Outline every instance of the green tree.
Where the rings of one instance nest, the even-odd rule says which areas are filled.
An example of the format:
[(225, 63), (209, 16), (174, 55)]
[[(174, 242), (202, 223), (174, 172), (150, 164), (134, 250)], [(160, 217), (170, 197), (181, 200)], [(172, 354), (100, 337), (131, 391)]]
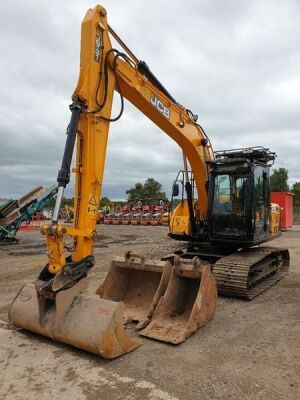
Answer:
[(101, 198), (100, 203), (101, 207), (102, 205), (106, 205), (110, 203), (111, 203), (111, 201), (108, 197), (104, 196), (102, 197)]
[(166, 196), (165, 192), (162, 191), (162, 187), (161, 183), (160, 183), (153, 178), (148, 178), (145, 182), (143, 187), (145, 198), (152, 198), (161, 197), (166, 198)]
[(271, 191), (276, 192), (284, 192), (289, 191), (288, 178), (288, 170), (284, 168), (278, 168), (280, 169), (275, 169), (274, 168), (273, 173), (270, 177), (270, 185)]
[(294, 206), (296, 207), (300, 207), (300, 182), (296, 182), (295, 185), (294, 183), (291, 190), (294, 195), (295, 195), (294, 198)]
[(127, 196), (128, 194), (128, 199), (139, 198), (143, 199), (144, 197), (143, 184), (141, 183), (136, 183), (134, 187), (127, 190), (126, 191)]
[(74, 198), (66, 198), (64, 197), (62, 201), (62, 207), (64, 207), (66, 205), (73, 207), (74, 205)]
[(128, 197), (128, 199), (141, 198), (139, 199), (158, 198), (166, 198), (166, 195), (164, 191), (162, 191), (162, 185), (157, 181), (153, 178), (148, 178), (145, 182), (144, 184), (140, 183), (136, 183), (135, 186), (127, 190), (126, 193)]

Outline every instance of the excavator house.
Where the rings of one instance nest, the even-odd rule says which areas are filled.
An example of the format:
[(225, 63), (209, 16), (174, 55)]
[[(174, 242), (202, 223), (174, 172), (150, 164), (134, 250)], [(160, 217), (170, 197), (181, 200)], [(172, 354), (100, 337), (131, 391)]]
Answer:
[[(78, 82), (72, 97), (71, 116), (62, 163), (57, 179), (58, 185), (56, 202), (51, 223), (41, 228), (47, 242), (48, 262), (34, 282), (24, 284), (9, 308), (9, 317), (14, 325), (99, 355), (105, 358), (114, 358), (137, 348), (142, 343), (126, 334), (125, 324), (133, 322), (139, 335), (174, 344), (180, 344), (214, 317), (217, 301), (217, 291), (223, 295), (250, 300), (282, 278), (287, 272), (289, 264), (289, 250), (262, 246), (262, 244), (280, 235), (280, 228), (272, 223), (277, 218), (271, 218), (276, 207), (271, 208), (269, 186), (269, 169), (275, 158), (275, 154), (262, 147), (214, 152), (209, 139), (192, 111), (178, 103), (151, 71), (146, 63), (136, 57), (108, 24), (106, 10), (100, 5), (88, 11), (82, 23), (81, 36), (80, 71)], [(173, 185), (173, 200), (180, 200), (170, 218), (169, 237), (183, 242), (184, 246), (170, 254), (161, 254), (158, 259), (148, 259), (142, 254), (127, 253), (122, 257), (115, 257), (112, 261), (107, 275), (94, 294), (88, 293), (88, 276), (95, 263), (93, 250), (110, 123), (114, 123), (122, 116), (125, 98), (179, 145), (183, 156), (183, 167)], [(74, 207), (73, 226), (59, 224), (58, 215), (65, 188), (69, 182), (74, 148), (76, 152)], [(119, 114), (112, 117), (112, 104), (115, 91), (120, 95), (121, 107)], [(74, 239), (72, 247), (65, 245), (65, 237)], [(120, 49), (112, 48), (111, 37), (118, 43)]]

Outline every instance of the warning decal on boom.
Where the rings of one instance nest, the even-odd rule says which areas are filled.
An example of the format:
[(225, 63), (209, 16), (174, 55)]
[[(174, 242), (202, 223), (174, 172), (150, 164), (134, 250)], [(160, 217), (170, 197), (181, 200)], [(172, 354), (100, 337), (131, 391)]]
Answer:
[(90, 194), (89, 198), (88, 207), (88, 213), (91, 214), (96, 214), (97, 212), (97, 203), (96, 196), (94, 194)]

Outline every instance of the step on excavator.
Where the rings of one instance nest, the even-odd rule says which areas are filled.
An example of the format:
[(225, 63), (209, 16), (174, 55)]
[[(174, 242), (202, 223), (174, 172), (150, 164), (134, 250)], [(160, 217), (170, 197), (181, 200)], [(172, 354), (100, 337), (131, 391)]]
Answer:
[[(250, 299), (284, 276), (289, 265), (288, 250), (257, 246), (280, 234), (278, 229), (270, 229), (269, 166), (276, 155), (263, 147), (214, 153), (208, 137), (197, 121), (197, 116), (176, 101), (143, 61), (136, 57), (108, 24), (106, 10), (100, 5), (88, 11), (82, 23), (80, 73), (78, 82), (72, 97), (71, 116), (61, 168), (58, 174), (58, 191), (51, 224), (42, 227), (47, 242), (48, 262), (34, 282), (25, 284), (16, 296), (9, 309), (9, 317), (14, 325), (108, 358), (114, 358), (140, 347), (140, 342), (126, 334), (125, 323), (134, 322), (140, 335), (178, 345), (212, 319), (216, 310), (217, 298), (217, 283), (219, 292), (226, 295)], [(104, 280), (94, 295), (88, 292), (88, 275), (95, 263), (93, 251), (110, 123), (117, 121), (123, 113), (125, 97), (180, 146), (182, 151), (184, 168), (173, 185), (173, 197), (179, 196), (181, 186), (184, 192), (170, 219), (169, 236), (186, 244), (172, 254), (162, 254), (159, 259), (147, 259), (144, 255), (127, 252), (124, 257), (115, 257)], [(69, 182), (72, 157), (76, 143), (76, 149), (74, 221), (72, 226), (64, 226), (57, 221), (65, 188)], [(120, 93), (121, 109), (117, 117), (111, 114), (114, 92)], [(73, 245), (70, 249), (65, 243), (66, 236), (73, 238)], [(111, 36), (123, 50), (112, 48)]]

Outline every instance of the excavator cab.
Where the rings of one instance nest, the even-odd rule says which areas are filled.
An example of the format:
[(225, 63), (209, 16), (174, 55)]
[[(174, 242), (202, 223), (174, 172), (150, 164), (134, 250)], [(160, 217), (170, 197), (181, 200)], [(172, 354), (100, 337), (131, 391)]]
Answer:
[(169, 236), (175, 239), (193, 242), (210, 242), (219, 247), (233, 250), (242, 247), (247, 247), (268, 241), (271, 235), (270, 222), (271, 212), (269, 178), (269, 169), (277, 155), (264, 147), (254, 147), (244, 149), (228, 150), (215, 152), (215, 159), (207, 161), (208, 175), (207, 189), (208, 195), (208, 212), (204, 223), (199, 220), (199, 212), (194, 177), (191, 171), (188, 171), (188, 180), (191, 185), (191, 191), (192, 215), (195, 220), (194, 232), (191, 226), (191, 217), (185, 188), (186, 184), (186, 172), (180, 170), (173, 184), (172, 196), (170, 207), (174, 208), (169, 226)]
[(209, 239), (213, 242), (220, 242), (224, 245), (234, 244), (238, 247), (241, 245), (246, 246), (258, 244), (269, 240), (270, 236), (270, 229), (269, 225), (270, 209), (269, 170), (271, 164), (275, 158), (275, 154), (262, 147), (255, 147), (248, 149), (242, 149), (221, 151), (215, 153), (215, 160), (208, 163), (209, 175), (208, 195), (209, 199), (208, 217)]

